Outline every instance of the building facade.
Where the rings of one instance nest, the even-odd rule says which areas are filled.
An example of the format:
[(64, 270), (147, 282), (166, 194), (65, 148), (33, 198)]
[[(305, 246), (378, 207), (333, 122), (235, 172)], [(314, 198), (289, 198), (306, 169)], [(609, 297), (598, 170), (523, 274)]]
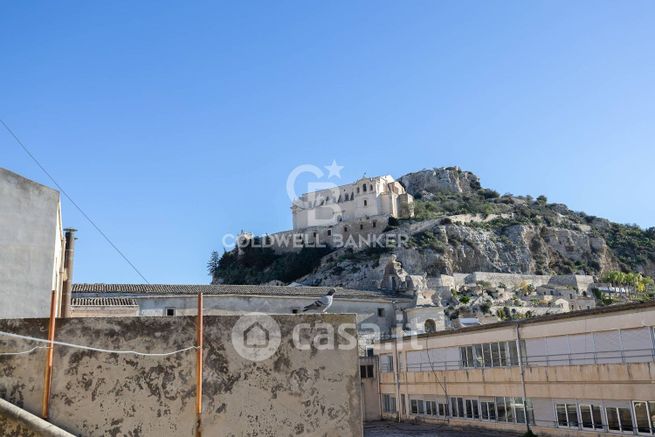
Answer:
[(50, 311), (52, 290), (57, 293), (57, 301), (61, 300), (62, 288), (66, 273), (64, 267), (64, 237), (59, 192), (30, 180), (0, 167), (0, 257), (0, 318), (48, 317)]
[(383, 341), (375, 345), (375, 353), (379, 358), (379, 392), (382, 417), (404, 420), (419, 420), (525, 431), (529, 425), (537, 435), (571, 436), (619, 434), (652, 435), (655, 431), (655, 303), (606, 307), (519, 321), (507, 322)]
[(386, 217), (407, 218), (413, 216), (413, 197), (405, 191), (404, 187), (389, 175), (377, 177), (363, 178), (353, 183), (303, 194), (299, 199), (294, 200), (292, 205), (293, 229), (298, 230), (319, 226), (332, 226), (342, 222), (353, 223), (368, 221), (377, 217)]

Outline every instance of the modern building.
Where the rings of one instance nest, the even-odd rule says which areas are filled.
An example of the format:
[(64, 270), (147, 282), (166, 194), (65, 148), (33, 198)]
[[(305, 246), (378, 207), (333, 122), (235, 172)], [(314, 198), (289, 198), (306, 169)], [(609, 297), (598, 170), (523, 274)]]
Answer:
[[(649, 435), (655, 434), (655, 301), (650, 303), (611, 306), (522, 320), (470, 327), (455, 331), (447, 331), (383, 340), (375, 345), (374, 350), (379, 362), (380, 417), (404, 421), (449, 422), (456, 425), (525, 431), (529, 425), (537, 435), (570, 436), (606, 435), (611, 433)], [(362, 395), (366, 400), (373, 396), (369, 393)], [(371, 390), (375, 390), (378, 385), (370, 384)], [(376, 416), (368, 411), (367, 417)]]
[[(0, 168), (0, 258), (0, 318), (48, 317), (50, 311), (52, 292), (55, 291), (59, 303), (62, 299), (67, 272), (65, 266), (65, 237), (63, 228), (59, 192), (55, 190), (30, 180), (8, 170)], [(72, 231), (69, 238), (74, 238)]]

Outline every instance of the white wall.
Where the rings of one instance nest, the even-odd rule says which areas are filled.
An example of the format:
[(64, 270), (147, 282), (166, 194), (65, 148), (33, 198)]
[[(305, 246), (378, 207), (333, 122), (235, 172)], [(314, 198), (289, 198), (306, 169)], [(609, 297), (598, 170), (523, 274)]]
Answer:
[(0, 318), (48, 317), (52, 290), (61, 291), (60, 269), (62, 261), (62, 231), (59, 193), (52, 189), (36, 183), (0, 167)]

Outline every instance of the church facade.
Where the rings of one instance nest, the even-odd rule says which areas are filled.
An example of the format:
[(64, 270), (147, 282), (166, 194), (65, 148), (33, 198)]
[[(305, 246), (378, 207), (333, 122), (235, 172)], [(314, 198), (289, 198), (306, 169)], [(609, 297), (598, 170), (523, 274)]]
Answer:
[(393, 177), (387, 175), (376, 177), (365, 177), (353, 183), (303, 194), (299, 199), (294, 200), (292, 204), (293, 230), (301, 230), (314, 227), (334, 226), (342, 222), (346, 223), (369, 222), (375, 219), (392, 217), (399, 218), (409, 218), (413, 216), (413, 198), (399, 182), (395, 181)]

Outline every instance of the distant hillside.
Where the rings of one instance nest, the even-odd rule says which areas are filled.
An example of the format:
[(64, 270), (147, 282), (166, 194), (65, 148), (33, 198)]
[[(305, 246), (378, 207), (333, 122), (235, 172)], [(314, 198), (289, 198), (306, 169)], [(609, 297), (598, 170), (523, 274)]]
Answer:
[(455, 167), (424, 170), (402, 176), (399, 180), (415, 198), (415, 217), (409, 220), (391, 221), (387, 230), (408, 235), (409, 245), (392, 249), (368, 249), (357, 252), (345, 248), (334, 252), (305, 249), (302, 255), (276, 255), (265, 249), (254, 249), (242, 259), (229, 252), (221, 258), (215, 255), (209, 266), (214, 282), (235, 283), (260, 283), (278, 280), (286, 283), (296, 281), (312, 285), (334, 285), (361, 288), (379, 276), (379, 255), (394, 253), (407, 272), (435, 276), (443, 273), (484, 271), (513, 273), (560, 274), (578, 273), (599, 275), (609, 271), (637, 272), (655, 277), (655, 228), (642, 229), (637, 226), (613, 223), (607, 220), (571, 210), (565, 205), (551, 203), (542, 195), (535, 198), (528, 196), (502, 195), (491, 189), (482, 187), (478, 176)]

